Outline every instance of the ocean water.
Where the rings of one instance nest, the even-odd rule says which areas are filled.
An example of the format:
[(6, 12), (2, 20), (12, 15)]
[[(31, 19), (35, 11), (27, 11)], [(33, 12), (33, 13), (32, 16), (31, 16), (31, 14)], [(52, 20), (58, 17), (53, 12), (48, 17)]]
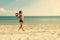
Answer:
[[(56, 23), (60, 23), (60, 16), (24, 16), (24, 24), (42, 24), (51, 23), (55, 24)], [(0, 16), (0, 25), (18, 25), (19, 23), (19, 19), (17, 17), (13, 16)]]

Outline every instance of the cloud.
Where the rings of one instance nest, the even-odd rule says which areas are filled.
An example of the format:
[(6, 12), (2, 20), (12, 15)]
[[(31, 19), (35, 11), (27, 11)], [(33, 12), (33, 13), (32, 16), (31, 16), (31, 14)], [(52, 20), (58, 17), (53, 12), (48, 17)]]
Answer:
[(16, 10), (7, 10), (3, 8), (0, 8), (0, 15), (3, 16), (10, 16), (14, 15), (15, 12), (16, 14)]
[(6, 10), (4, 8), (0, 8), (0, 13), (6, 13)]

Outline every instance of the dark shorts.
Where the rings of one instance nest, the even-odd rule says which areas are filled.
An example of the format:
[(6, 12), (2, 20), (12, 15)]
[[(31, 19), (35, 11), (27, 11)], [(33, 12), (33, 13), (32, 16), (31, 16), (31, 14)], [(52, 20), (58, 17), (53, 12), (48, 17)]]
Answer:
[(19, 20), (20, 23), (23, 23), (23, 20)]

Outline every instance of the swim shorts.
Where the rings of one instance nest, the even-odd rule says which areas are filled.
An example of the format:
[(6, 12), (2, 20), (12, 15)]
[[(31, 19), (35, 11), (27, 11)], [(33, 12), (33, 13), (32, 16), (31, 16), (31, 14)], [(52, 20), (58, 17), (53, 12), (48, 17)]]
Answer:
[(19, 20), (20, 23), (23, 23), (23, 20)]

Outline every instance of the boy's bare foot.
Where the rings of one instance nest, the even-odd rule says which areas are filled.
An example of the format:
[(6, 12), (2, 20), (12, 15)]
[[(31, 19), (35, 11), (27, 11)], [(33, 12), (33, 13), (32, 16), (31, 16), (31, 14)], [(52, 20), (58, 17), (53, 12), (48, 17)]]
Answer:
[(25, 31), (24, 28), (23, 31)]

